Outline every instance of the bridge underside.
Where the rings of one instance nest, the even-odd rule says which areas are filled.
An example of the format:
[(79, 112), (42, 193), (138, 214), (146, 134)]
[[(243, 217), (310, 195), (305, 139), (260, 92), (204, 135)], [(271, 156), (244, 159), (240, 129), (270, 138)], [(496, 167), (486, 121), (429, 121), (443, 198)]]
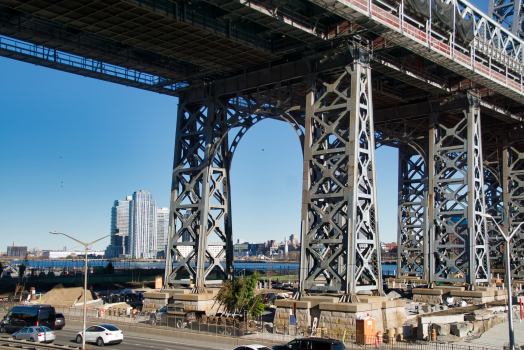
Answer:
[[(230, 166), (236, 147), (249, 128), (266, 117), (290, 123), (302, 145), (304, 158), (302, 204), (300, 290), (320, 289), (352, 295), (363, 289), (382, 289), (374, 148), (385, 145), (399, 148), (398, 201), (398, 275), (417, 275), (433, 281), (475, 283), (489, 281), (491, 270), (501, 268), (503, 260), (498, 230), (482, 215), (486, 212), (502, 223), (502, 210), (508, 212), (506, 231), (524, 221), (522, 194), (524, 175), (523, 94), (511, 86), (522, 83), (518, 68), (503, 55), (493, 58), (493, 63), (505, 61), (505, 85), (483, 73), (478, 64), (486, 61), (488, 50), (476, 51), (477, 40), (469, 49), (471, 63), (456, 63), (453, 53), (443, 58), (435, 53), (435, 41), (430, 36), (428, 46), (404, 37), (402, 33), (341, 3), (291, 0), (254, 2), (225, 0), (187, 1), (161, 1), (107, 0), (88, 2), (53, 0), (0, 0), (0, 55), (64, 71), (179, 97), (172, 189), (166, 284), (195, 284), (196, 293), (211, 284), (232, 278), (233, 262)], [(515, 275), (524, 278), (524, 233), (513, 241), (511, 266)], [(224, 247), (218, 254), (208, 250), (210, 245)], [(454, 42), (439, 39), (439, 44), (455, 48)]]

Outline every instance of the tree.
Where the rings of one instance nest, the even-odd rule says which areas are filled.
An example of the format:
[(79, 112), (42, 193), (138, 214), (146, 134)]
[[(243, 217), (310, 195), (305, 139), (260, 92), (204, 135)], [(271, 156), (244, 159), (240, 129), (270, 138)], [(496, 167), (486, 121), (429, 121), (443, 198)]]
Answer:
[(72, 255), (67, 255), (65, 259), (70, 259), (70, 260), (74, 259), (74, 256)]
[(23, 262), (20, 266), (19, 264), (18, 270), (18, 274), (20, 278), (23, 278), (25, 272), (27, 268), (25, 264)]
[(104, 269), (104, 273), (107, 274), (114, 274), (114, 265), (113, 267), (111, 260)]
[(247, 278), (234, 280), (233, 282), (229, 281), (226, 282), (216, 295), (215, 300), (229, 313), (241, 312), (246, 311), (253, 316), (257, 316), (261, 314), (265, 307), (260, 296), (261, 295), (255, 295), (255, 287), (260, 276), (256, 271), (254, 274)]

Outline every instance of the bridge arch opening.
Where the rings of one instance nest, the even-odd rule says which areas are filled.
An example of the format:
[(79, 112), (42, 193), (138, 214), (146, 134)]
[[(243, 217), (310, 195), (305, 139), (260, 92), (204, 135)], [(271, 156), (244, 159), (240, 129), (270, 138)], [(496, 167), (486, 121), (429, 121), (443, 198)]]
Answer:
[[(302, 189), (302, 175), (303, 159), (301, 145), (295, 131), (286, 121), (267, 118), (251, 127), (236, 148), (230, 171), (233, 235), (235, 244), (238, 238), (250, 243), (262, 243), (272, 240), (279, 242), (293, 234), (300, 236)], [(249, 206), (241, 205), (250, 202)]]

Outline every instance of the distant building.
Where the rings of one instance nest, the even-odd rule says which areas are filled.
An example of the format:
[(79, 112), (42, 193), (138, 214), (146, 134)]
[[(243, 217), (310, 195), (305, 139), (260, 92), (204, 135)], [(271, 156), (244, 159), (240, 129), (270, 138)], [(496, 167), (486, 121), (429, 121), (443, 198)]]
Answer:
[[(192, 241), (190, 233), (186, 230), (182, 235), (181, 240), (183, 242), (190, 242)], [(191, 211), (190, 210), (186, 210), (186, 213), (183, 215), (186, 220), (189, 219), (190, 215), (191, 215)]]
[(169, 230), (169, 208), (158, 208), (157, 211), (157, 258), (165, 258), (167, 253), (167, 249)]
[[(225, 246), (218, 246), (210, 245), (209, 247), (208, 245), (208, 250), (212, 256), (216, 258), (220, 252), (221, 252), (224, 247)], [(177, 246), (177, 248), (180, 252), (181, 257), (185, 257), (193, 250), (193, 246)], [(223, 255), (219, 258), (224, 258), (225, 256), (225, 252)], [(196, 258), (196, 253), (195, 256)]]
[[(125, 201), (115, 201), (111, 211), (111, 233), (116, 235), (111, 236), (111, 241), (106, 250), (106, 257), (110, 258), (122, 256), (141, 258), (156, 258), (158, 254), (158, 250), (164, 250), (165, 247), (157, 248), (158, 233), (157, 210), (157, 202), (153, 200), (152, 196), (149, 191), (137, 191), (131, 196), (127, 196)], [(164, 242), (165, 221), (161, 225), (162, 232), (161, 241)], [(167, 242), (167, 235), (165, 239)]]
[[(43, 251), (41, 256), (45, 259), (63, 259), (68, 257), (69, 256), (73, 257), (84, 258), (85, 251)], [(88, 257), (93, 258), (100, 257), (104, 257), (104, 251), (89, 251), (88, 249), (87, 255), (88, 253)]]
[(27, 255), (28, 251), (28, 247), (26, 246), (18, 246), (12, 245), (14, 246), (8, 246), (7, 249), (7, 256), (10, 257), (24, 257)]
[(132, 232), (131, 210), (132, 200), (132, 196), (127, 196), (125, 201), (116, 200), (111, 210), (111, 234), (120, 234), (119, 236), (115, 235), (110, 237), (110, 244), (106, 249), (105, 256), (108, 258), (118, 257), (122, 255), (130, 254), (129, 239)]
[(290, 240), (291, 244), (296, 245), (298, 245), (300, 242), (300, 237), (297, 236), (299, 235), (293, 234), (290, 235)]
[(244, 243), (244, 239), (237, 239), (237, 244), (243, 244)]
[(129, 241), (130, 253), (131, 257), (148, 259), (152, 258), (156, 258), (157, 252), (157, 202), (153, 200), (151, 193), (148, 191), (138, 191), (133, 194), (133, 200), (131, 206), (131, 217), (133, 228)]

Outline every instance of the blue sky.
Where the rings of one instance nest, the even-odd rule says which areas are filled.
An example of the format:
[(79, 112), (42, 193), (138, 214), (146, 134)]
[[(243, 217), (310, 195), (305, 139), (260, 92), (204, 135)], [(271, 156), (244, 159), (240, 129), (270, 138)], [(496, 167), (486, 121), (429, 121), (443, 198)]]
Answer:
[[(49, 235), (48, 231), (64, 232), (86, 242), (110, 234), (110, 210), (113, 202), (139, 190), (150, 190), (160, 207), (169, 207), (177, 108), (178, 100), (172, 97), (65, 73), (0, 57), (0, 214), (0, 252), (12, 243), (45, 249), (80, 248), (77, 243), (62, 236)], [(300, 234), (300, 218), (302, 159), (299, 142), (292, 128), (284, 122), (265, 120), (250, 129), (237, 148), (232, 165), (232, 188), (234, 241), (238, 238), (253, 242), (275, 239), (279, 241), (291, 234)], [(398, 154), (396, 148), (384, 147), (376, 150), (380, 236), (383, 242), (396, 241)], [(110, 240), (106, 239), (94, 245), (94, 249), (104, 249)], [(474, 2), (480, 9), (487, 10), (487, 2)]]

